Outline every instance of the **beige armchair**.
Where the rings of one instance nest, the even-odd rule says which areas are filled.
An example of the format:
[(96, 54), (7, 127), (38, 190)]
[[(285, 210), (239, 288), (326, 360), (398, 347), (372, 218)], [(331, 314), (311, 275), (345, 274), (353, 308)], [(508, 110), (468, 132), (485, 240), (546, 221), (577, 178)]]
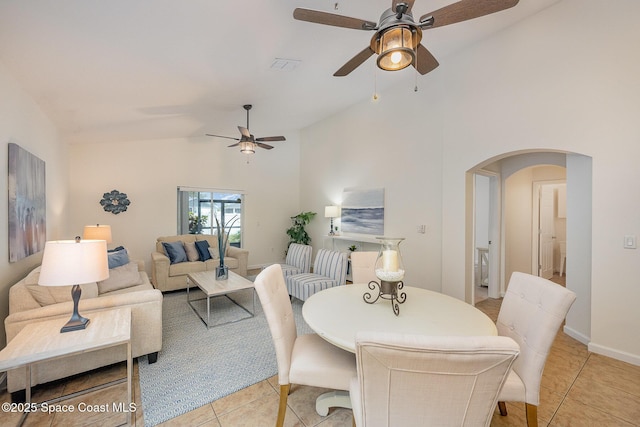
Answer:
[(370, 332), (359, 332), (356, 337), (357, 377), (351, 380), (350, 393), (355, 425), (373, 427), (412, 426), (489, 426), (495, 409), (499, 390), (506, 380), (511, 367), (519, 352), (519, 348), (515, 341), (507, 337), (491, 336), (461, 337), (405, 335)]

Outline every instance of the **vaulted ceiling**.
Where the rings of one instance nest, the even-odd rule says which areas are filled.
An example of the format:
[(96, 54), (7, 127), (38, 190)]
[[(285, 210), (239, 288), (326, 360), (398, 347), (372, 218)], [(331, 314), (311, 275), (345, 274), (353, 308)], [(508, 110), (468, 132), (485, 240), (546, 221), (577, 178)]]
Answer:
[[(0, 62), (41, 107), (60, 130), (64, 139), (72, 143), (84, 143), (190, 137), (200, 137), (207, 133), (236, 136), (238, 125), (245, 125), (246, 118), (242, 104), (252, 104), (251, 129), (256, 135), (283, 134), (288, 130), (302, 128), (372, 96), (376, 80), (378, 92), (396, 84), (409, 91), (416, 77), (412, 67), (395, 73), (376, 70), (374, 57), (346, 77), (333, 77), (333, 73), (369, 43), (372, 32), (332, 27), (294, 20), (292, 14), (296, 7), (319, 10), (377, 22), (382, 12), (391, 6), (390, 0), (258, 0), (248, 1), (190, 0), (120, 0), (98, 1), (76, 0), (0, 0)], [(423, 42), (443, 66), (449, 56), (559, 1), (555, 0), (521, 0), (515, 7), (492, 15), (423, 32)], [(416, 0), (413, 10), (416, 17), (450, 4), (452, 0)], [(277, 59), (294, 60), (295, 70), (284, 70), (272, 66)], [(417, 79), (430, 79), (430, 73)]]

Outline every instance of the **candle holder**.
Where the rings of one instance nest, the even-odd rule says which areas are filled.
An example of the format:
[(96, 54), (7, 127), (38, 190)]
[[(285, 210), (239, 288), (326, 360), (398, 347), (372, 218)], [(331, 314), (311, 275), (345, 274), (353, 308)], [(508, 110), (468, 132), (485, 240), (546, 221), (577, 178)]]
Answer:
[(375, 273), (380, 282), (370, 281), (367, 287), (372, 291), (376, 291), (375, 295), (370, 292), (366, 292), (363, 296), (364, 301), (369, 304), (373, 304), (379, 299), (383, 299), (390, 300), (393, 312), (397, 317), (399, 314), (399, 304), (406, 302), (406, 293), (398, 291), (403, 290), (404, 267), (402, 261), (399, 245), (405, 238), (399, 238), (377, 237), (381, 242), (381, 247), (375, 265)]

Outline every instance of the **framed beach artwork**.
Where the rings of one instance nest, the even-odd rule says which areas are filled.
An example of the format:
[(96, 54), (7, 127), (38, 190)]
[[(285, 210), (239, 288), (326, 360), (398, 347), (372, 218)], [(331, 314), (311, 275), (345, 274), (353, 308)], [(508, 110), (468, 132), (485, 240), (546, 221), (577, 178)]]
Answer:
[(8, 143), (8, 200), (9, 262), (15, 262), (44, 250), (46, 235), (46, 202), (45, 179), (45, 162), (14, 143)]
[(341, 227), (343, 232), (348, 233), (373, 235), (380, 236), (384, 235), (384, 188), (377, 188), (375, 189), (345, 189), (343, 193), (341, 212)]

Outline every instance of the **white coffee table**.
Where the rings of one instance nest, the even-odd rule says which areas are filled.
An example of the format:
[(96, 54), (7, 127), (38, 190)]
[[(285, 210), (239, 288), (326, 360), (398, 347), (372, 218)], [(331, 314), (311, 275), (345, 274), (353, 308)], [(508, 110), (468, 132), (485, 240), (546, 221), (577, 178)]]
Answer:
[[(188, 274), (188, 282), (194, 284), (205, 294), (205, 298), (191, 299), (189, 290), (190, 285), (187, 286), (187, 301), (191, 308), (202, 321), (207, 328), (224, 325), (253, 317), (255, 312), (255, 294), (254, 283), (240, 275), (230, 271), (228, 273), (228, 279), (224, 280), (217, 280), (215, 271), (204, 271)], [(219, 323), (214, 325), (211, 322), (211, 298), (221, 296), (225, 297), (249, 314), (250, 315), (233, 321)], [(252, 295), (252, 312), (230, 296), (230, 294), (251, 289)], [(206, 321), (192, 302), (206, 300)]]
[[(132, 374), (133, 370), (131, 342), (131, 309), (128, 307), (88, 313), (84, 313), (91, 321), (84, 330), (61, 333), (60, 329), (69, 319), (63, 318), (32, 323), (24, 327), (0, 352), (0, 372), (18, 368), (26, 367), (26, 407), (32, 412), (36, 411), (37, 405), (31, 403), (31, 367), (37, 363), (122, 345), (127, 345), (127, 397), (128, 407), (123, 409), (128, 411), (127, 423), (131, 426), (133, 413), (130, 409), (135, 408), (132, 398)], [(45, 402), (50, 404), (103, 388), (125, 380), (121, 379)], [(19, 425), (23, 423), (29, 412), (24, 412)]]

